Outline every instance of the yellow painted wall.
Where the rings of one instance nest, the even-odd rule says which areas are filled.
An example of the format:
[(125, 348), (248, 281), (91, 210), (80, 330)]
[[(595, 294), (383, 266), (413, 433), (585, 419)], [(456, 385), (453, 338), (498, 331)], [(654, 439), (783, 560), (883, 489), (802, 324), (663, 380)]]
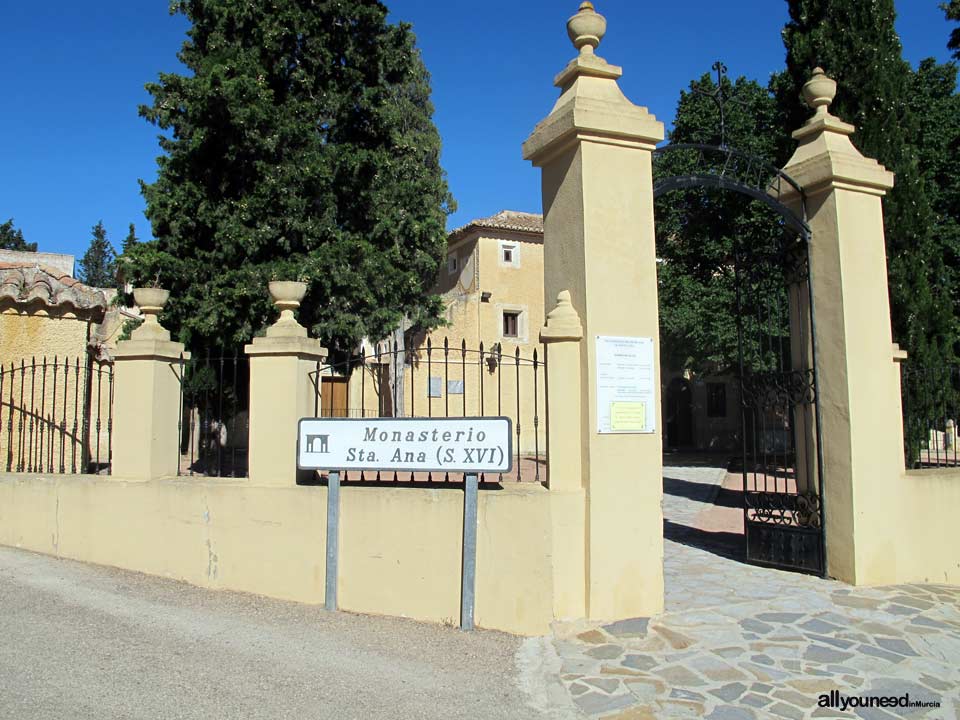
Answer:
[[(432, 336), (434, 347), (442, 346), (443, 338), (448, 337), (452, 347), (458, 347), (464, 338), (468, 348), (478, 348), (481, 340), (487, 349), (499, 342), (503, 343), (505, 354), (512, 354), (518, 346), (523, 356), (528, 357), (539, 344), (537, 335), (545, 320), (544, 302), (543, 247), (542, 236), (504, 231), (482, 230), (450, 245), (447, 256), (456, 255), (461, 272), (452, 277), (443, 266), (436, 290), (442, 294), (447, 307), (447, 325), (434, 332)], [(502, 335), (502, 313), (503, 309), (520, 309), (526, 316), (521, 323), (520, 338), (507, 338)], [(517, 247), (519, 267), (503, 265), (500, 259), (500, 249), (503, 242)], [(489, 301), (483, 302), (481, 298), (483, 292), (490, 292)]]
[(960, 525), (957, 521), (957, 513), (960, 509), (960, 469), (909, 471), (899, 478), (900, 500), (889, 515), (896, 552), (897, 582), (939, 583), (960, 585)]
[[(87, 339), (91, 324), (72, 313), (31, 308), (29, 312), (18, 306), (0, 311), (0, 361), (3, 371), (3, 381), (0, 390), (0, 470), (15, 469), (20, 465), (36, 470), (49, 468), (82, 469), (82, 455), (85, 446), (91, 462), (104, 466), (109, 461), (110, 443), (110, 366), (94, 363), (88, 375)], [(89, 422), (85, 435), (83, 423), (85, 397), (89, 403)], [(69, 369), (65, 374), (63, 364), (69, 359)], [(59, 366), (54, 370), (55, 359)]]
[(11, 362), (18, 364), (22, 360), (29, 363), (32, 357), (85, 357), (86, 351), (89, 323), (71, 313), (33, 309), (28, 312), (21, 306), (4, 308), (0, 314), (0, 361), (7, 368)]
[[(307, 603), (322, 603), (324, 592), (326, 487), (273, 487), (252, 485), (248, 480), (172, 479), (137, 482), (94, 476), (45, 476), (0, 474), (0, 544), (177, 579), (208, 588), (243, 591)], [(342, 610), (403, 616), (434, 622), (459, 623), (462, 516), (462, 492), (452, 489), (345, 487), (341, 491), (341, 547), (339, 599)], [(479, 626), (527, 635), (545, 634), (555, 616), (554, 599), (578, 596), (576, 584), (555, 593), (554, 583), (571, 583), (553, 570), (554, 519), (564, 528), (583, 511), (582, 498), (566, 497), (556, 513), (553, 495), (538, 485), (523, 485), (479, 493), (476, 621)]]

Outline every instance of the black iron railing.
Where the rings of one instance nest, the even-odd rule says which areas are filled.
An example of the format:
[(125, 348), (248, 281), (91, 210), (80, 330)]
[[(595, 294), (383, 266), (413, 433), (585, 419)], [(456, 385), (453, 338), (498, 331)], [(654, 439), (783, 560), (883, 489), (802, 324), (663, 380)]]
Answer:
[[(497, 474), (497, 481), (540, 481), (546, 477), (546, 363), (542, 348), (534, 347), (529, 356), (523, 356), (519, 347), (507, 352), (501, 343), (470, 349), (464, 340), (452, 344), (447, 337), (436, 344), (429, 336), (425, 342), (413, 348), (402, 348), (396, 342), (378, 344), (348, 359), (328, 364), (318, 363), (313, 374), (316, 391), (314, 411), (317, 417), (510, 417), (513, 422), (514, 444), (514, 468), (509, 475)], [(436, 473), (378, 473), (371, 477), (371, 473), (356, 473), (359, 480), (430, 481), (439, 480)], [(450, 473), (443, 473), (442, 481), (450, 482)]]
[(797, 182), (769, 161), (729, 147), (690, 143), (677, 143), (659, 147), (654, 152), (654, 198), (671, 191), (685, 188), (712, 187), (740, 192), (765, 204), (783, 217), (786, 224), (805, 237), (810, 232), (804, 217), (798, 215), (782, 202), (785, 196), (794, 193), (802, 197), (802, 190)]
[(221, 353), (215, 356), (207, 354), (186, 360), (181, 356), (181, 392), (178, 430), (180, 441), (178, 449), (178, 471), (180, 475), (200, 475), (214, 477), (246, 477), (248, 473), (249, 399), (249, 369), (247, 355), (235, 351), (230, 357)]
[(906, 468), (911, 469), (946, 467), (960, 467), (960, 451), (957, 447), (958, 433), (957, 425), (960, 420), (960, 366), (949, 364), (930, 367), (921, 367), (905, 363), (902, 367), (902, 396), (905, 456)]
[(109, 473), (112, 459), (114, 372), (112, 363), (88, 357), (63, 357), (25, 359), (0, 366), (0, 457), (6, 472), (30, 472), (59, 474), (94, 473)]

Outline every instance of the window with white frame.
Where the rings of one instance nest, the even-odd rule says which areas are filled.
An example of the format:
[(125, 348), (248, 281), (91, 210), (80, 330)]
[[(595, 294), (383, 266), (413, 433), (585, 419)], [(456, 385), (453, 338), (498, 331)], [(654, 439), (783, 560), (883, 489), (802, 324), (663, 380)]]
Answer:
[(448, 256), (447, 262), (448, 270), (448, 274), (455, 274), (458, 269), (458, 259), (457, 254), (453, 253)]
[(520, 267), (520, 248), (517, 243), (509, 242), (501, 242), (499, 249), (499, 265), (507, 267)]
[(518, 338), (520, 333), (520, 321), (521, 313), (518, 311), (504, 310), (502, 316), (502, 336), (506, 338)]

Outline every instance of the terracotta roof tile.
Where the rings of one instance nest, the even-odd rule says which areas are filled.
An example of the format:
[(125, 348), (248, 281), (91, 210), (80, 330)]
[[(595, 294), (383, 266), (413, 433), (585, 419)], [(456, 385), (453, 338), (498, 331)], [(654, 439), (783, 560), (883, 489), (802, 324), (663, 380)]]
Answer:
[(70, 306), (73, 310), (87, 311), (101, 316), (108, 307), (107, 298), (102, 291), (85, 285), (76, 279), (59, 270), (38, 264), (22, 263), (0, 262), (0, 300), (10, 300), (17, 304), (26, 304), (38, 301), (48, 307)]
[(465, 225), (452, 231), (449, 237), (451, 241), (462, 237), (472, 230), (490, 229), (495, 230), (504, 230), (543, 235), (543, 216), (538, 214), (507, 210), (503, 210), (494, 215), (486, 218), (476, 219)]

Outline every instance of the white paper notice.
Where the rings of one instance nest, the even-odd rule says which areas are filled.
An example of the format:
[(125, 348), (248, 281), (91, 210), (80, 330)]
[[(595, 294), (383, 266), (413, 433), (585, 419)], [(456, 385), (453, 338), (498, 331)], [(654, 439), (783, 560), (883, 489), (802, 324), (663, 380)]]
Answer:
[(598, 433), (654, 433), (656, 428), (656, 406), (653, 338), (596, 336)]

